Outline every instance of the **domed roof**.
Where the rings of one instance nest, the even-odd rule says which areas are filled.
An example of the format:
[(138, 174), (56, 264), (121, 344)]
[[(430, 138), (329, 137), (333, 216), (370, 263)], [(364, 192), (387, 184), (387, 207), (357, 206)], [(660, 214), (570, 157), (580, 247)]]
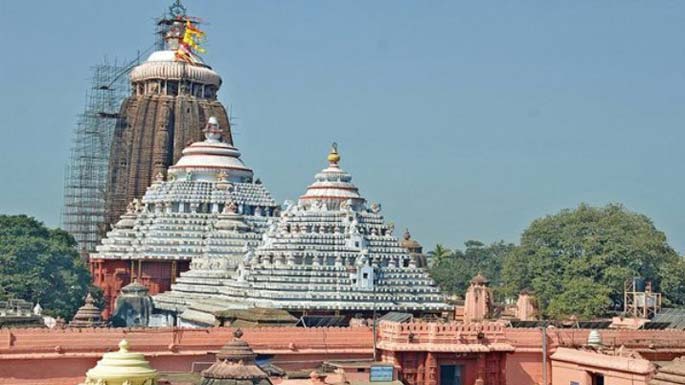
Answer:
[(147, 60), (133, 69), (130, 74), (130, 81), (137, 82), (154, 79), (173, 80), (186, 80), (198, 83), (212, 85), (219, 87), (222, 82), (221, 77), (207, 65), (200, 61), (196, 63), (188, 63), (183, 61), (179, 61), (176, 57), (176, 51), (171, 50), (154, 51)]
[(400, 241), (400, 245), (405, 248), (411, 250), (419, 249), (423, 246), (417, 241), (411, 238), (411, 235), (408, 229), (406, 229), (403, 235), (402, 241), (401, 239)]
[(249, 384), (258, 385), (272, 385), (267, 375), (262, 369), (257, 366), (255, 361), (256, 355), (247, 343), (241, 339), (243, 333), (240, 329), (234, 330), (234, 338), (223, 347), (217, 355), (217, 361), (207, 369), (202, 372), (202, 378), (201, 385), (224, 385), (240, 383), (245, 385)]
[(315, 175), (315, 182), (308, 187), (306, 193), (300, 197), (300, 202), (305, 205), (316, 200), (328, 204), (332, 210), (338, 207), (342, 201), (351, 201), (352, 205), (357, 205), (362, 203), (366, 200), (359, 194), (358, 188), (351, 182), (352, 178), (350, 174), (342, 170), (339, 166), (340, 156), (337, 149), (337, 145), (334, 142), (327, 158), (330, 165)]
[(148, 295), (149, 289), (136, 280), (121, 288), (122, 294), (127, 295), (132, 295), (143, 296)]
[(473, 284), (475, 284), (484, 285), (489, 283), (489, 280), (483, 275), (479, 272), (476, 276), (474, 276), (470, 282)]
[(237, 148), (223, 141), (216, 117), (210, 117), (205, 130), (205, 140), (200, 142), (195, 142), (182, 151), (182, 156), (177, 163), (169, 168), (169, 174), (175, 177), (191, 174), (200, 177), (204, 177), (210, 180), (244, 178), (246, 177), (251, 179), (253, 175), (253, 171), (244, 164), (240, 158), (241, 154)]
[(129, 351), (129, 345), (126, 340), (122, 340), (119, 344), (119, 351), (104, 354), (102, 359), (98, 361), (97, 365), (86, 373), (86, 384), (105, 383), (108, 385), (121, 385), (125, 384), (134, 385), (142, 385), (155, 383), (157, 375), (157, 371), (152, 368), (142, 353), (134, 353)]

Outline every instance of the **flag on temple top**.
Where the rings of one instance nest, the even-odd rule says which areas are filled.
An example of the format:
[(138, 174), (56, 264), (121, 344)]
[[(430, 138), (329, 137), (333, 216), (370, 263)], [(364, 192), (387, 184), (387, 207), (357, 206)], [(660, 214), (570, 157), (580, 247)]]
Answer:
[(204, 38), (205, 32), (202, 31), (195, 26), (188, 20), (186, 20), (185, 30), (184, 35), (182, 39), (182, 43), (188, 46), (190, 49), (200, 53), (204, 53), (205, 52), (204, 48), (200, 45)]

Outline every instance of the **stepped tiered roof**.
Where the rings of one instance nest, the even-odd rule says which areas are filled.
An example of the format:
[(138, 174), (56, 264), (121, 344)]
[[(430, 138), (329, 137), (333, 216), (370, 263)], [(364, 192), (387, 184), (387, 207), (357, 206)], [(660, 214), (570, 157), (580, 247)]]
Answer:
[(101, 315), (101, 310), (95, 305), (95, 301), (91, 294), (88, 292), (84, 305), (80, 307), (70, 323), (70, 327), (98, 327), (105, 326), (105, 324), (102, 320)]
[(422, 312), (438, 312), (450, 309), (439, 290), (425, 271), (417, 265), (416, 255), (408, 252), (393, 234), (393, 226), (385, 223), (379, 204), (367, 205), (348, 173), (339, 167), (340, 156), (334, 146), (328, 158), (329, 166), (316, 175), (315, 181), (295, 204), (286, 202), (285, 209), (278, 220), (269, 226), (260, 245), (247, 251), (231, 278), (215, 278), (201, 274), (193, 269), (182, 274), (170, 291), (154, 297), (155, 306), (161, 309), (192, 312), (197, 309), (246, 308), (280, 308), (295, 312), (310, 311), (369, 311), (375, 309), (383, 311), (396, 310)]
[(141, 200), (132, 200), (127, 210), (91, 257), (97, 259), (138, 260), (189, 260), (197, 270), (235, 267), (247, 246), (255, 247), (258, 243), (270, 217), (278, 214), (278, 206), (264, 186), (253, 181), (253, 171), (242, 162), (238, 149), (223, 140), (217, 119), (210, 117), (205, 132), (206, 140), (195, 143), (186, 148), (176, 165), (170, 167), (166, 178), (160, 172)]

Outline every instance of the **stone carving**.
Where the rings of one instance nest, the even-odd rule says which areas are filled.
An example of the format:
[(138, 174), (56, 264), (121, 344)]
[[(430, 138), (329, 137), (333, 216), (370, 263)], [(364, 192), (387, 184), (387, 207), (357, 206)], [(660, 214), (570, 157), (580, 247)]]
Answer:
[(229, 173), (225, 170), (221, 170), (216, 173), (216, 180), (221, 182), (223, 181), (227, 181), (229, 176)]
[(155, 175), (155, 181), (156, 183), (160, 183), (164, 181), (165, 180), (165, 176), (164, 172), (160, 171)]
[(223, 214), (234, 214), (238, 213), (238, 207), (236, 203), (234, 201), (230, 200), (225, 204), (223, 211)]

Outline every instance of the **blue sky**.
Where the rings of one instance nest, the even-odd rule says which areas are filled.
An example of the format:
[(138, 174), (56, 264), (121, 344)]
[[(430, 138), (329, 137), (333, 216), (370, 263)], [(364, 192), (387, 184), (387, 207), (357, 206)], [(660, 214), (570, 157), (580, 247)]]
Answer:
[[(586, 202), (600, 206), (613, 201), (650, 216), (679, 252), (685, 252), (685, 129), (685, 1), (508, 1), (484, 2), (375, 0), (366, 1), (187, 1), (189, 13), (205, 19), (208, 36), (206, 60), (225, 79), (219, 97), (238, 119), (235, 140), (245, 160), (279, 200), (296, 198), (323, 166), (330, 142), (338, 141), (345, 167), (368, 200), (381, 202), (387, 219), (396, 223), (399, 234), (407, 225), (418, 240), (431, 248), (436, 242), (459, 248), (467, 239), (516, 241), (532, 219)], [(76, 116), (83, 108), (90, 67), (106, 58), (130, 58), (151, 45), (154, 20), (172, 1), (132, 0), (0, 1), (0, 33), (3, 37), (3, 57), (0, 61), (0, 212), (32, 214), (52, 227), (60, 224), (64, 171)]]

